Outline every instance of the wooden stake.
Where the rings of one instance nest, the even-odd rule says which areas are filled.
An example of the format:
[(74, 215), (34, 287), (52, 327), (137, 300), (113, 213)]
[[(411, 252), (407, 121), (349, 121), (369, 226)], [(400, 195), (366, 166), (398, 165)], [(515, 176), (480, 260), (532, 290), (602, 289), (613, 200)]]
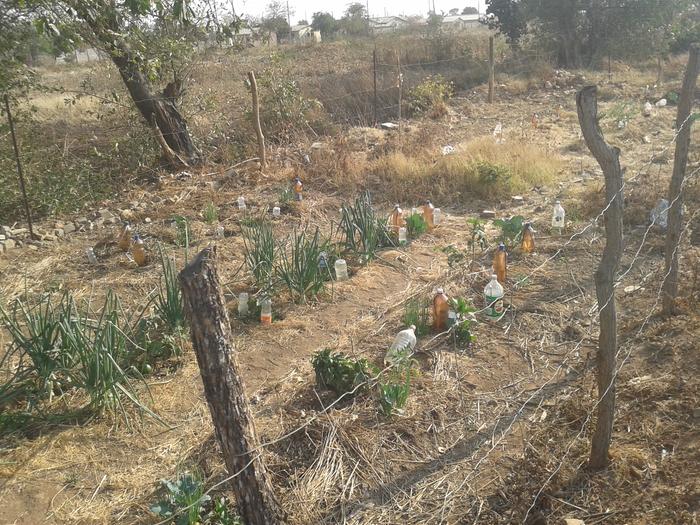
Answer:
[(400, 56), (400, 52), (398, 51), (396, 52), (397, 60), (397, 67), (398, 75), (397, 79), (398, 95), (398, 117), (399, 133), (401, 130), (402, 108), (402, 86), (403, 82), (401, 68)]
[(378, 110), (377, 87), (377, 59), (376, 46), (373, 52), (373, 80), (374, 94), (373, 103), (374, 125), (376, 126), (378, 122)]
[(19, 179), (19, 183), (23, 198), (23, 202), (25, 210), (25, 214), (31, 239), (35, 239), (29, 203), (26, 191), (24, 176), (21, 164), (19, 147), (16, 138), (13, 119), (12, 118), (9, 102), (9, 98), (6, 93), (4, 96), (5, 107), (7, 114), (8, 122), (10, 129), (16, 161), (16, 165)]
[(606, 237), (606, 243), (601, 260), (595, 275), (596, 291), (599, 312), (600, 328), (597, 356), (597, 372), (598, 398), (596, 427), (592, 439), (589, 467), (595, 470), (606, 468), (609, 463), (609, 449), (613, 427), (615, 400), (614, 376), (616, 368), (617, 336), (616, 308), (614, 291), (615, 275), (623, 252), (623, 196), (622, 192), (623, 174), (619, 161), (620, 149), (607, 145), (598, 124), (597, 103), (597, 86), (587, 86), (577, 93), (577, 106), (579, 121), (587, 146), (602, 168), (605, 179), (606, 202), (610, 203), (604, 214)]
[(185, 309), (191, 328), (192, 343), (196, 355), (209, 408), (226, 466), (230, 475), (240, 472), (232, 481), (232, 486), (241, 515), (247, 525), (274, 525), (284, 523), (284, 514), (275, 496), (269, 475), (261, 458), (253, 419), (246, 397), (233, 345), (228, 314), (216, 268), (216, 247), (204, 249), (178, 276), (182, 287)]
[(494, 101), (495, 64), (494, 63), (494, 36), (489, 36), (489, 70), (488, 99), (488, 103), (493, 103)]
[(257, 84), (254, 71), (248, 72), (248, 77), (250, 82), (252, 95), (253, 107), (254, 122), (259, 145), (259, 156), (262, 170), (266, 168), (266, 162), (265, 141), (260, 122), (259, 105), (259, 101), (257, 88)]
[(693, 44), (690, 49), (689, 58), (677, 110), (676, 129), (677, 133), (673, 172), (668, 193), (668, 199), (669, 203), (667, 231), (665, 246), (665, 277), (663, 285), (663, 314), (670, 315), (675, 313), (675, 302), (678, 291), (678, 249), (680, 240), (682, 221), (683, 193), (682, 189), (684, 182), (689, 150), (693, 120), (691, 115), (700, 65), (700, 44)]

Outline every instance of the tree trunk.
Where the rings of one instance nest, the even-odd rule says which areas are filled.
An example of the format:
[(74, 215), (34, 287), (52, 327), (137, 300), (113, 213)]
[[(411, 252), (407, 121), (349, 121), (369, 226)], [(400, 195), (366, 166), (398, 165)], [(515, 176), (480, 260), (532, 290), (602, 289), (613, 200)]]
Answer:
[(598, 125), (597, 104), (597, 87), (588, 85), (577, 94), (577, 106), (579, 121), (587, 146), (601, 167), (605, 176), (606, 202), (610, 204), (604, 214), (606, 237), (606, 243), (600, 263), (595, 275), (596, 291), (599, 312), (600, 330), (597, 358), (598, 403), (596, 428), (593, 436), (589, 465), (593, 469), (601, 469), (607, 467), (609, 463), (608, 453), (612, 434), (615, 403), (615, 358), (617, 350), (616, 314), (614, 288), (614, 280), (623, 249), (623, 173), (619, 162), (620, 150), (607, 144)]
[(270, 479), (260, 455), (254, 423), (246, 398), (231, 338), (229, 319), (216, 268), (216, 248), (205, 248), (179, 275), (186, 311), (191, 328), (191, 335), (210, 411), (229, 475), (240, 473), (233, 480), (233, 488), (242, 518), (247, 525), (271, 525), (284, 523), (284, 514), (276, 499)]
[(680, 240), (682, 221), (683, 196), (682, 189), (684, 182), (691, 136), (693, 120), (690, 116), (694, 99), (700, 64), (700, 44), (693, 44), (690, 49), (689, 58), (677, 111), (676, 127), (677, 133), (673, 172), (669, 188), (668, 197), (669, 204), (667, 232), (665, 246), (665, 277), (663, 285), (663, 314), (670, 315), (675, 313), (675, 302), (678, 291), (678, 249)]

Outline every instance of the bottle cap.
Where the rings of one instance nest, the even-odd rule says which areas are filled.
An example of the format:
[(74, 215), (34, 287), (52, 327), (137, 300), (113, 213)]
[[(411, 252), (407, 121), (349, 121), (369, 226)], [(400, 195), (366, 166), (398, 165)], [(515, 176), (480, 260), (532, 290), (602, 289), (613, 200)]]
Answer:
[(504, 243), (502, 241), (500, 244), (499, 242), (498, 249), (501, 251), (506, 251), (506, 247)]
[(439, 294), (444, 294), (444, 289), (442, 287), (438, 287), (440, 288), (437, 288), (436, 293)]
[(410, 329), (414, 331), (416, 330), (416, 326), (414, 325), (410, 325), (409, 328)]
[(492, 274), (491, 277), (492, 282), (493, 280), (497, 280), (498, 278), (499, 277), (495, 274)]
[(560, 200), (556, 200), (555, 203), (556, 204), (560, 204)]

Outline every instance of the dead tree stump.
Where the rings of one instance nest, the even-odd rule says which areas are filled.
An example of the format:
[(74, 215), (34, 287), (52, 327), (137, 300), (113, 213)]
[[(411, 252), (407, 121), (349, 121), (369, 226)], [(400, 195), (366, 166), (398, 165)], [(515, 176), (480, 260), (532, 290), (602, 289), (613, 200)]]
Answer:
[(240, 473), (231, 481), (241, 515), (246, 525), (276, 525), (284, 522), (284, 514), (276, 499), (270, 479), (257, 447), (258, 443), (253, 420), (246, 397), (231, 339), (229, 319), (216, 268), (216, 247), (204, 249), (179, 275), (183, 293), (185, 308), (191, 328), (191, 335), (211, 415), (229, 475)]
[(615, 276), (623, 250), (623, 173), (619, 162), (620, 150), (607, 144), (598, 125), (597, 106), (597, 86), (586, 86), (577, 95), (577, 107), (580, 126), (589, 149), (603, 170), (605, 182), (607, 208), (604, 213), (606, 236), (606, 243), (600, 263), (595, 275), (596, 291), (599, 312), (600, 328), (597, 356), (597, 375), (598, 395), (597, 420), (592, 442), (589, 466), (593, 469), (602, 469), (609, 465), (609, 449), (612, 433), (615, 403), (615, 378), (617, 343), (616, 311), (614, 289)]

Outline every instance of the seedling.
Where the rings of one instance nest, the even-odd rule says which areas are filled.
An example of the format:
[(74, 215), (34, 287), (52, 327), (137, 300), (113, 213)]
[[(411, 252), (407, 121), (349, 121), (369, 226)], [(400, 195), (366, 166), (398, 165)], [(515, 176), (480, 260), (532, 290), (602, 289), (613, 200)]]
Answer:
[(515, 216), (508, 219), (497, 219), (492, 222), (501, 229), (501, 234), (498, 239), (499, 241), (504, 243), (509, 250), (513, 248), (520, 240), (522, 235), (523, 225), (525, 219), (521, 216)]
[[(321, 386), (329, 389), (341, 395), (351, 392), (360, 385), (367, 382), (371, 376), (377, 370), (365, 359), (353, 359), (341, 353), (333, 353), (331, 349), (325, 349), (315, 353), (311, 361), (315, 372), (317, 383)], [(363, 388), (361, 386), (358, 391)]]

